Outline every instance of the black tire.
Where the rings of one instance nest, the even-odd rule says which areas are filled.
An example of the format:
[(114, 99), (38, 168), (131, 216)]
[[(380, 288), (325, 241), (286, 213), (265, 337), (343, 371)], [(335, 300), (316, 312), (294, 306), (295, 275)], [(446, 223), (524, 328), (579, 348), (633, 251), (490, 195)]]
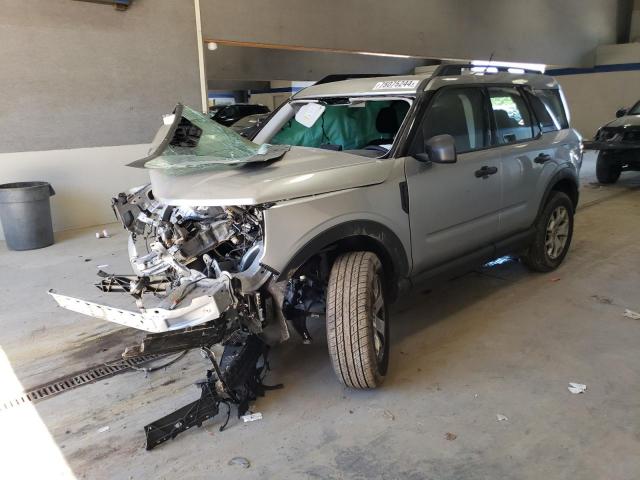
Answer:
[(621, 162), (616, 156), (616, 155), (610, 152), (599, 152), (596, 165), (596, 176), (599, 182), (603, 184), (613, 184), (618, 180), (621, 174), (622, 168)]
[[(370, 389), (379, 386), (387, 372), (389, 352), (389, 324), (385, 298), (382, 263), (374, 253), (361, 251), (345, 253), (336, 259), (331, 270), (327, 292), (327, 317), (326, 321), (328, 348), (334, 370), (340, 381), (349, 387), (359, 389)], [(375, 308), (382, 322), (376, 323), (374, 313)], [(381, 300), (376, 301), (378, 292)]]
[[(535, 237), (526, 254), (523, 258), (524, 263), (532, 270), (540, 272), (548, 272), (556, 269), (563, 261), (570, 247), (573, 232), (574, 214), (574, 206), (571, 200), (564, 192), (552, 191), (547, 202), (535, 223)], [(560, 229), (561, 222), (552, 222), (552, 216), (562, 214), (563, 210), (566, 214), (566, 230), (564, 234), (565, 242), (560, 250), (559, 244), (554, 241), (561, 237), (560, 230), (564, 231), (564, 228)], [(559, 229), (555, 236), (553, 232), (554, 227)]]

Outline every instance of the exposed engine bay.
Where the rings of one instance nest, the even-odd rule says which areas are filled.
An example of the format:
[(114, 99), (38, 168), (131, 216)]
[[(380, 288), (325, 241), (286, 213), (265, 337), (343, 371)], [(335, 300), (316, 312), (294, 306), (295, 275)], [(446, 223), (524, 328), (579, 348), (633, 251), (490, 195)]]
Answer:
[[(285, 313), (305, 342), (311, 340), (305, 325), (306, 317), (324, 315), (324, 291), (313, 286), (312, 276), (305, 276), (276, 284), (274, 273), (260, 263), (264, 247), (263, 211), (270, 205), (188, 207), (167, 205), (154, 198), (151, 185), (118, 195), (112, 201), (113, 210), (129, 234), (129, 258), (135, 275), (118, 275), (99, 271), (100, 282), (95, 285), (104, 292), (125, 292), (134, 298), (139, 311), (120, 309), (49, 292), (63, 308), (149, 332), (141, 344), (125, 348), (124, 358), (153, 354), (165, 354), (199, 348), (214, 366), (200, 385), (200, 399), (145, 427), (148, 450), (218, 413), (220, 404), (227, 405), (227, 422), (231, 404), (236, 404), (239, 417), (247, 411), (249, 402), (270, 389), (261, 382), (269, 367), (266, 358), (270, 346), (290, 338)], [(225, 349), (218, 359), (210, 347), (217, 344)]]

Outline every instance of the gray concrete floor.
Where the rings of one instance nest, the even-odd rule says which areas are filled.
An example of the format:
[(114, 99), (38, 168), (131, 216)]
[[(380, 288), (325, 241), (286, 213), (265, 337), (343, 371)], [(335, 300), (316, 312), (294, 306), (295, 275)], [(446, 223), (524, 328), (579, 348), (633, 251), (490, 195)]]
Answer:
[[(149, 453), (144, 450), (143, 426), (198, 396), (192, 383), (201, 377), (207, 365), (195, 351), (167, 371), (150, 374), (130, 372), (31, 405), (0, 412), (1, 477), (32, 478), (36, 471), (48, 478), (170, 479), (175, 478), (336, 478), (538, 479), (546, 478), (633, 479), (640, 478), (640, 321), (623, 317), (624, 308), (639, 310), (640, 261), (640, 174), (625, 174), (616, 186), (594, 185), (592, 155), (584, 165), (582, 195), (572, 248), (563, 267), (548, 275), (531, 274), (515, 261), (446, 282), (431, 292), (416, 292), (394, 306), (390, 371), (381, 390), (353, 391), (341, 387), (335, 379), (328, 359), (322, 324), (313, 326), (314, 343), (306, 346), (295, 340), (274, 350), (269, 382), (284, 382), (285, 388), (256, 401), (255, 410), (263, 413), (264, 420), (246, 424), (233, 421), (227, 432), (219, 433), (217, 419)], [(58, 309), (45, 293), (48, 288), (101, 300), (102, 294), (91, 287), (97, 264), (110, 264), (113, 271), (127, 272), (125, 234), (115, 225), (108, 226), (114, 237), (97, 241), (94, 228), (59, 234), (55, 246), (32, 252), (10, 252), (0, 243), (0, 382), (2, 399), (56, 377), (117, 357), (125, 344), (135, 343), (140, 334)], [(588, 385), (586, 393), (572, 396), (566, 386), (571, 381)], [(238, 455), (251, 461), (249, 470), (226, 463)], [(497, 413), (509, 418), (498, 422)]]

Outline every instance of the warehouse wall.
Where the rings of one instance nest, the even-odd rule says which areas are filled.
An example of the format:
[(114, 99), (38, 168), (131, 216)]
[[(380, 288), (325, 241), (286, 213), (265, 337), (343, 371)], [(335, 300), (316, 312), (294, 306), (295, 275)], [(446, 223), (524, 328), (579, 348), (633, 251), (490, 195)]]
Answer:
[(178, 101), (200, 106), (200, 97), (194, 5), (192, 0), (136, 0), (126, 12), (116, 11), (112, 6), (69, 0), (0, 0), (0, 158), (0, 183), (22, 180), (49, 180), (59, 194), (53, 198), (55, 231), (114, 220), (109, 203), (112, 194), (147, 181), (146, 172), (124, 167), (126, 163), (146, 153), (147, 147), (161, 123), (161, 115), (170, 111)]
[(394, 2), (363, 0), (327, 0), (320, 2), (301, 2), (297, 0), (234, 0), (201, 0), (204, 38), (375, 52), (395, 53), (430, 58), (486, 59), (493, 53), (496, 60), (526, 61), (563, 65), (593, 65), (593, 50), (598, 44), (616, 43), (622, 28), (627, 28), (631, 3), (627, 0), (549, 0), (527, 1), (499, 0), (398, 0)]
[(178, 100), (195, 105), (200, 105), (194, 5), (192, 1), (160, 0), (136, 0), (126, 12), (116, 11), (112, 6), (69, 0), (0, 0), (0, 63), (2, 70), (0, 77), (0, 104), (3, 108), (0, 123), (2, 134), (0, 152), (9, 152), (143, 143), (151, 140), (162, 113), (169, 111)]
[[(102, 224), (116, 221), (110, 206), (110, 199), (118, 193), (149, 182), (147, 170), (126, 167), (125, 164), (145, 156), (150, 148), (147, 144), (122, 146), (42, 151), (0, 154), (0, 184), (8, 182), (42, 180), (50, 182), (56, 191), (56, 195), (51, 198), (53, 224), (56, 231)], [(4, 237), (0, 226), (0, 240)]]
[(340, 53), (301, 51), (293, 51), (274, 49), (242, 47), (219, 45), (215, 51), (207, 51), (206, 60), (208, 82), (217, 82), (222, 79), (245, 80), (303, 80), (316, 81), (330, 74), (356, 74), (361, 73), (400, 74), (412, 72), (414, 68), (425, 64), (425, 60), (413, 58), (400, 58)]
[(640, 91), (637, 87), (640, 83), (640, 70), (626, 71), (595, 73), (587, 73), (572, 75), (564, 75), (555, 77), (562, 86), (571, 112), (572, 126), (578, 130), (585, 138), (592, 138), (599, 127), (615, 118), (615, 112), (622, 107), (629, 107), (640, 99)]

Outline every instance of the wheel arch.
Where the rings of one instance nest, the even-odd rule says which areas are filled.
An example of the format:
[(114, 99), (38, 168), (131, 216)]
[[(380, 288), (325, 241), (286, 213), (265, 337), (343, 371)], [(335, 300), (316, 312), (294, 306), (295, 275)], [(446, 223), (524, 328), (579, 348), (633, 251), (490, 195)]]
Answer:
[(566, 168), (556, 173), (548, 184), (538, 210), (538, 216), (546, 204), (550, 196), (553, 191), (559, 191), (565, 193), (570, 198), (575, 213), (579, 199), (579, 193), (578, 180), (576, 175), (572, 169)]
[(376, 254), (381, 260), (385, 274), (385, 278), (393, 299), (397, 292), (396, 284), (398, 279), (409, 275), (409, 257), (399, 237), (388, 227), (378, 222), (369, 220), (356, 220), (341, 223), (331, 227), (315, 236), (296, 252), (290, 258), (278, 277), (278, 282), (292, 278), (299, 269), (316, 256), (325, 252), (330, 252), (332, 256), (351, 251), (370, 251)]

